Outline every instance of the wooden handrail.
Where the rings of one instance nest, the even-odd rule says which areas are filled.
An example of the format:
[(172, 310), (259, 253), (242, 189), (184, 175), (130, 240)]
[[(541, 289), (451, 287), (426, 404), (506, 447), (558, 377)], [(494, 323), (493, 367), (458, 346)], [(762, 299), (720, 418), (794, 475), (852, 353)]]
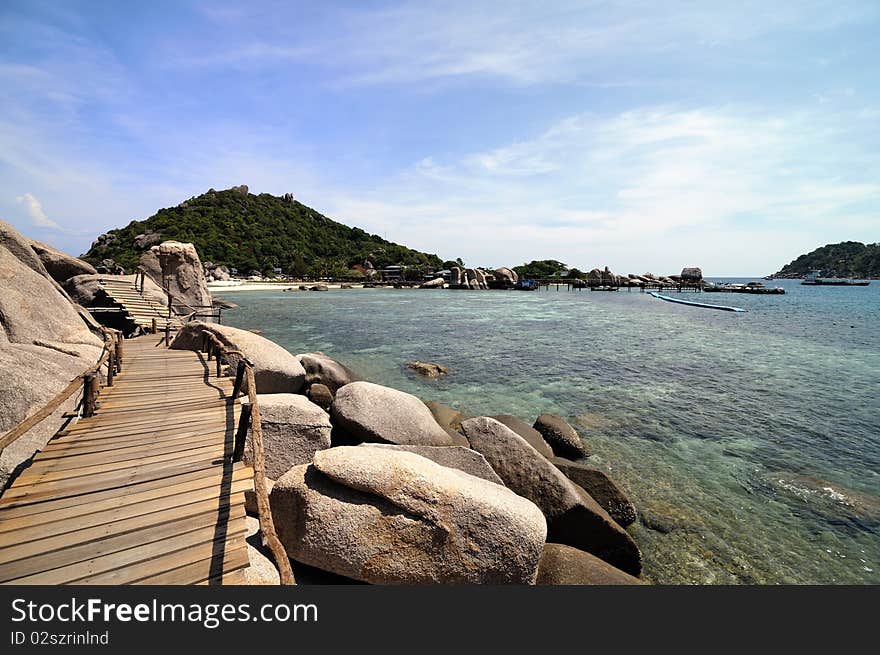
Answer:
[[(37, 411), (5, 433), (0, 440), (0, 452), (7, 447), (57, 410), (63, 402), (67, 400), (90, 376), (95, 376), (104, 364), (108, 363), (108, 380), (112, 377), (111, 371), (114, 366), (117, 370), (121, 370), (121, 363), (122, 349), (116, 350), (116, 335), (108, 329), (102, 327), (102, 332), (104, 336), (104, 345), (101, 355), (96, 364), (77, 376), (63, 389)], [(111, 363), (114, 351), (116, 351), (117, 363)], [(85, 393), (82, 401), (85, 401)]]
[[(209, 362), (213, 355), (217, 363), (217, 378), (221, 373), (221, 357), (238, 356), (240, 360), (232, 395), (234, 401), (237, 397), (243, 382), (247, 381), (247, 393), (249, 401), (249, 410), (245, 418), (249, 418), (252, 435), (254, 483), (254, 490), (257, 501), (258, 519), (264, 542), (272, 554), (278, 568), (282, 585), (295, 585), (295, 579), (287, 554), (277, 535), (271, 513), (266, 485), (264, 444), (259, 406), (257, 399), (254, 366), (252, 362), (239, 350), (228, 348), (209, 329), (201, 328), (203, 339), (201, 350), (207, 352)], [(233, 455), (233, 461), (240, 457), (246, 432), (243, 428), (244, 421), (239, 427)], [(211, 346), (207, 347), (210, 340)]]

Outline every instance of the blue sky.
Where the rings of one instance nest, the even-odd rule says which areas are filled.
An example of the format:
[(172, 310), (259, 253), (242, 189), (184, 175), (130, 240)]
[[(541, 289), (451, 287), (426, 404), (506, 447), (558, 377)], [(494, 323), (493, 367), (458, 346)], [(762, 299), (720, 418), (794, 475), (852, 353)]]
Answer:
[(533, 258), (554, 258), (582, 268), (607, 265), (619, 272), (677, 272), (684, 265), (701, 265), (707, 275), (767, 274), (801, 253), (832, 241), (880, 241), (880, 3), (874, 2), (752, 2), (319, 2), (5, 2), (0, 9), (0, 216), (27, 234), (78, 255), (101, 233), (208, 190), (246, 183), (253, 192), (292, 193), (302, 202), (340, 221), (446, 258), (461, 256), (471, 265), (514, 265)]

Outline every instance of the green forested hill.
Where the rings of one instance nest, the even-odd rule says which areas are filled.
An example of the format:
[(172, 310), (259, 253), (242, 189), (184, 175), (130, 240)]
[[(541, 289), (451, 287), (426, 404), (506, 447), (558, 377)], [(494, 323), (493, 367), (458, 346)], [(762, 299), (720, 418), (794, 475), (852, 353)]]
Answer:
[(819, 270), (826, 276), (855, 277), (859, 278), (880, 277), (880, 243), (866, 245), (859, 242), (848, 241), (835, 244), (829, 244), (799, 257), (774, 274), (774, 277), (787, 278), (802, 277), (813, 270)]
[(400, 264), (418, 267), (439, 267), (443, 263), (436, 255), (419, 252), (334, 221), (288, 196), (278, 197), (267, 194), (248, 194), (245, 186), (222, 191), (210, 191), (171, 208), (161, 209), (153, 216), (100, 236), (83, 258), (95, 265), (110, 257), (131, 272), (135, 269), (142, 253), (152, 245), (167, 239), (194, 243), (202, 260), (237, 268), (243, 274), (253, 270), (269, 272), (276, 266), (291, 274), (340, 274), (353, 265), (369, 260), (375, 267)]

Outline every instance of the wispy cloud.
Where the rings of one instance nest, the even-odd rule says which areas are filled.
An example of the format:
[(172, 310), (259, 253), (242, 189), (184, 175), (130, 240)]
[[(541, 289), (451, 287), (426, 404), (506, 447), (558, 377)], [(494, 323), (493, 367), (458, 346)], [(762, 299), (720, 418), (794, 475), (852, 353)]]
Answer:
[(31, 221), (36, 227), (60, 230), (60, 226), (46, 215), (39, 200), (29, 193), (26, 193), (16, 198), (17, 203), (24, 205), (26, 211)]
[[(670, 254), (691, 246), (691, 262), (709, 255), (716, 269), (730, 274), (761, 271), (741, 267), (760, 266), (747, 242), (787, 234), (784, 253), (823, 238), (829, 226), (863, 234), (880, 200), (880, 164), (871, 145), (855, 138), (870, 132), (870, 124), (852, 115), (842, 124), (834, 113), (798, 112), (771, 118), (742, 108), (711, 107), (685, 110), (655, 106), (608, 116), (582, 114), (560, 121), (532, 139), (446, 162), (431, 158), (420, 161), (400, 177), (361, 201), (349, 194), (335, 200), (336, 214), (424, 247), (460, 253), (474, 262), (492, 258), (491, 253), (507, 252), (510, 259), (494, 263), (516, 263), (515, 257), (551, 257), (586, 267), (612, 262), (627, 268), (647, 259), (659, 268)], [(714, 240), (713, 233), (726, 235), (724, 242)], [(693, 238), (697, 233), (709, 238), (699, 242)]]
[(483, 2), (423, 2), (413, 5), (340, 9), (327, 6), (309, 32), (297, 28), (297, 9), (288, 15), (283, 7), (274, 7), (275, 21), (267, 24), (264, 13), (243, 14), (232, 7), (216, 6), (205, 14), (220, 25), (259, 27), (261, 42), (232, 40), (223, 44), (222, 53), (187, 52), (174, 42), (168, 62), (174, 65), (240, 65), (263, 66), (295, 59), (334, 71), (328, 83), (336, 87), (412, 83), (467, 77), (489, 77), (523, 85), (542, 83), (594, 83), (599, 86), (634, 84), (632, 80), (607, 81), (606, 72), (644, 56), (693, 56), (695, 51), (705, 57), (718, 56), (719, 48), (785, 32), (814, 33), (854, 23), (876, 14), (877, 8), (869, 2), (840, 3), (830, 0), (809, 0), (792, 6), (745, 0), (734, 5), (726, 3), (676, 1), (659, 4), (637, 0), (625, 3), (573, 0), (551, 3), (535, 0), (522, 0), (500, 4)]

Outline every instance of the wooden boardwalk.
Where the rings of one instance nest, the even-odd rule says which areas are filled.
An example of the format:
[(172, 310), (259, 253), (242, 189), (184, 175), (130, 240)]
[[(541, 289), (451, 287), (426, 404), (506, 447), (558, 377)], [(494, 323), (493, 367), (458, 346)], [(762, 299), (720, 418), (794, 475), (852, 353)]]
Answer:
[(0, 584), (241, 584), (248, 561), (245, 539), (244, 491), (253, 487), (251, 468), (230, 463), (240, 404), (231, 400), (233, 380), (212, 376), (213, 364), (197, 352), (165, 349), (156, 334), (125, 341), (124, 371), (100, 394), (98, 411), (56, 436), (0, 497)]

